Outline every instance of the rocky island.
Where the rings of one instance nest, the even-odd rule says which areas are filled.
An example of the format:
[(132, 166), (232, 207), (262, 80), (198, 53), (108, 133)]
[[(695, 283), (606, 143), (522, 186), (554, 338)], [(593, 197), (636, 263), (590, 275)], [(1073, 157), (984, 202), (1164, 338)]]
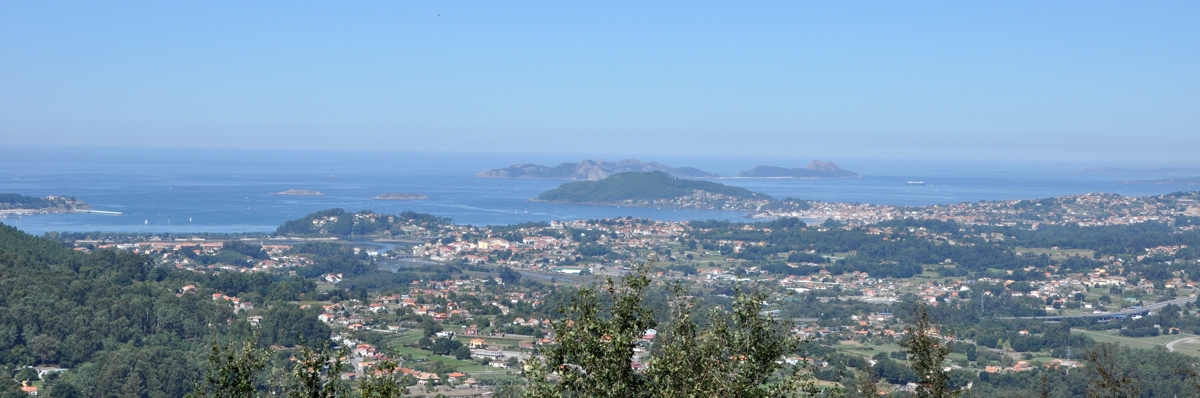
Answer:
[(750, 170), (737, 173), (734, 177), (749, 178), (856, 178), (861, 177), (859, 174), (842, 169), (832, 161), (828, 162), (823, 162), (819, 160), (813, 160), (809, 165), (804, 168), (787, 168), (771, 166), (757, 166)]
[(421, 200), (428, 199), (428, 196), (422, 194), (408, 193), (384, 193), (377, 196), (373, 197), (373, 199), (382, 200)]
[(280, 195), (284, 195), (307, 196), (320, 196), (325, 194), (318, 191), (313, 190), (292, 189), (284, 191), (275, 193), (273, 194)]
[(739, 211), (754, 211), (773, 205), (776, 201), (770, 196), (740, 188), (708, 181), (681, 179), (660, 171), (651, 172), (632, 172), (616, 174), (598, 181), (583, 181), (567, 183), (555, 189), (543, 193), (534, 200), (547, 202), (617, 206), (657, 207)]
[(583, 160), (577, 163), (562, 163), (557, 166), (553, 167), (536, 164), (517, 164), (501, 169), (492, 169), (478, 173), (475, 177), (484, 178), (523, 178), (546, 179), (563, 179), (579, 181), (598, 181), (616, 174), (631, 172), (662, 172), (675, 177), (686, 178), (699, 178), (718, 177), (718, 175), (690, 167), (681, 167), (675, 168), (654, 161), (645, 162), (635, 159), (625, 159), (618, 162), (607, 161), (601, 158), (596, 160)]

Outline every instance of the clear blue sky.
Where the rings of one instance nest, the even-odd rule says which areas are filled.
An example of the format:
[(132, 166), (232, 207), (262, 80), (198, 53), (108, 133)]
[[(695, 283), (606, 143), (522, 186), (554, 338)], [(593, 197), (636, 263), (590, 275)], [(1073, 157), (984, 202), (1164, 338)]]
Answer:
[(1200, 2), (978, 2), (590, 2), (227, 2), (147, 2), (143, 3), (0, 1), (0, 145), (340, 149), (432, 151), (761, 156), (934, 158), (1074, 158), (1193, 162), (1200, 145)]

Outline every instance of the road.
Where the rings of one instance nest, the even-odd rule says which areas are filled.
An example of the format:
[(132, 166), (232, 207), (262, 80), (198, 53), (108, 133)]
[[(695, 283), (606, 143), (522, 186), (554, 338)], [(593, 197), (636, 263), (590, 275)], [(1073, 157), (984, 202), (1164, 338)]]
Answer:
[(1195, 340), (1198, 338), (1195, 336), (1189, 336), (1184, 338), (1179, 339), (1169, 342), (1165, 345), (1168, 351), (1174, 352), (1174, 346), (1178, 343), (1184, 342), (1190, 340)]
[(1030, 319), (1053, 320), (1058, 320), (1066, 318), (1102, 318), (1121, 317), (1142, 314), (1159, 309), (1171, 304), (1181, 306), (1188, 302), (1194, 302), (1197, 298), (1191, 296), (1147, 305), (1137, 309), (1131, 309), (1115, 312), (1095, 314), (1065, 315), (1057, 315), (1026, 317), (996, 317), (996, 319)]

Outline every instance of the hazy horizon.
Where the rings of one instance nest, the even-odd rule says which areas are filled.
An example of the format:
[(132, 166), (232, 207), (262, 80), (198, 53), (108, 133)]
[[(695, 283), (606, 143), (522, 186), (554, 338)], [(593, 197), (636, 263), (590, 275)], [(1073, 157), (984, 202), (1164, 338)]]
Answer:
[(646, 3), (567, 4), (545, 3), (372, 3), (351, 5), (307, 3), (8, 3), (0, 4), (0, 51), (8, 61), (0, 65), (0, 137), (3, 147), (70, 147), (109, 151), (124, 148), (362, 150), (391, 153), (529, 154), (533, 161), (636, 157), (646, 160), (697, 157), (794, 159), (911, 161), (1067, 162), (1100, 166), (1190, 166), (1200, 146), (1200, 24), (1200, 6), (1193, 2), (1119, 3), (826, 3), (822, 4)]

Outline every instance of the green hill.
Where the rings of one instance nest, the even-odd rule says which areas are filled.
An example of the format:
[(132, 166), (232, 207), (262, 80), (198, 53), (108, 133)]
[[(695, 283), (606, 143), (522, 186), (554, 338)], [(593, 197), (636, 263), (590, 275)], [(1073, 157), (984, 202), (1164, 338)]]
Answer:
[(583, 181), (567, 183), (555, 189), (545, 192), (538, 196), (537, 200), (574, 203), (615, 203), (625, 201), (649, 201), (673, 199), (691, 195), (697, 190), (743, 200), (773, 200), (770, 196), (753, 192), (743, 188), (733, 187), (709, 181), (678, 179), (666, 173), (665, 172), (638, 172), (620, 173), (598, 181)]
[[(250, 325), (236, 316), (230, 304), (214, 301), (211, 294), (216, 293), (273, 301), (276, 305), (264, 314), (263, 325), (269, 325), (260, 340), (264, 344), (291, 345), (301, 334), (313, 342), (328, 338), (331, 330), (317, 319), (315, 310), (302, 311), (297, 306), (286, 307), (286, 302), (298, 300), (297, 293), (312, 293), (317, 285), (292, 277), (262, 273), (225, 273), (209, 275), (156, 266), (151, 256), (107, 250), (82, 253), (45, 238), (34, 237), (0, 223), (0, 367), (6, 371), (38, 365), (55, 366), (69, 369), (62, 377), (42, 385), (43, 396), (92, 396), (179, 397), (188, 394), (203, 374), (205, 356), (213, 339), (245, 340)], [(0, 397), (24, 396), (11, 374), (0, 378)], [(190, 294), (181, 289), (188, 284), (198, 288)]]

